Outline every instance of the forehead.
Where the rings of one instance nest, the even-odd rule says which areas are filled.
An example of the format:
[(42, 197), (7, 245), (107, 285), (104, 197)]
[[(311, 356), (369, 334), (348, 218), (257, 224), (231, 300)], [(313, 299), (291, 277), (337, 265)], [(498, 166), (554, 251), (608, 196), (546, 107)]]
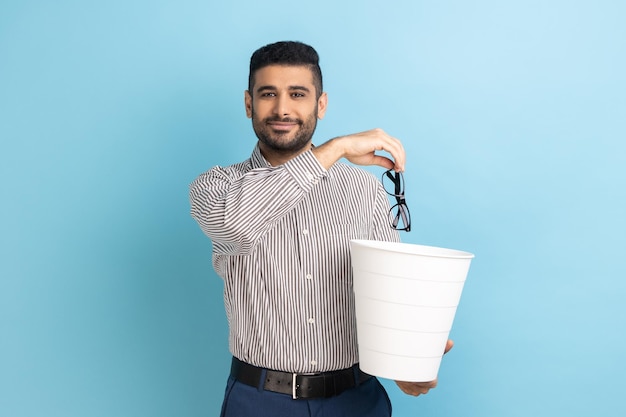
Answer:
[(313, 75), (312, 71), (306, 66), (269, 65), (256, 71), (254, 75), (254, 89), (264, 86), (272, 86), (280, 88), (287, 88), (291, 86), (301, 86), (310, 88), (314, 88)]

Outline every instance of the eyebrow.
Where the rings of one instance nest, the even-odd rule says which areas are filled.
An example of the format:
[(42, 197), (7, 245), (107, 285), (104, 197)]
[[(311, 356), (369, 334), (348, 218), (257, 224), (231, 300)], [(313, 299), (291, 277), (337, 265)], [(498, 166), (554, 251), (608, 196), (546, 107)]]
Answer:
[[(278, 88), (272, 85), (264, 85), (257, 88), (255, 92), (260, 93), (266, 91), (274, 91)], [(299, 91), (310, 92), (310, 89), (304, 86), (296, 85), (292, 86), (289, 86), (288, 89), (290, 91)]]

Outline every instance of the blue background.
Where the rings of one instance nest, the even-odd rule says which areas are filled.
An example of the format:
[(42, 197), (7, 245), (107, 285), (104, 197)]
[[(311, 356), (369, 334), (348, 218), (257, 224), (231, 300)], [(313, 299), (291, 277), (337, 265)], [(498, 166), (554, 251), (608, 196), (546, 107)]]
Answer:
[(439, 387), (423, 398), (407, 397), (386, 380), (397, 416), (622, 416), (626, 349), (625, 267), (626, 231), (626, 7), (622, 1), (341, 1), (291, 2), (284, 1), (112, 0), (106, 2), (10, 0), (0, 4), (0, 415), (5, 417), (217, 416), (228, 370), (227, 331), (221, 296), (222, 284), (210, 266), (210, 244), (189, 216), (188, 185), (202, 170), (246, 159), (256, 141), (243, 107), (249, 56), (258, 46), (287, 38), (311, 43), (320, 52), (330, 106), (315, 135), (317, 144), (335, 136), (380, 127), (404, 141), (408, 155), (407, 194), (415, 225), (404, 241), (465, 250), (476, 253), (452, 333), (457, 345), (442, 363)]

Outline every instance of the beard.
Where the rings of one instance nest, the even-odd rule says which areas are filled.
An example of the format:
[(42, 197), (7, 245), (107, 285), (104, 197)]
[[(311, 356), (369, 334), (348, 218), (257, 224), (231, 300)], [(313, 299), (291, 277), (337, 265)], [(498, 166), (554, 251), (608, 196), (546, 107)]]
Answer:
[[(317, 105), (315, 111), (304, 120), (295, 118), (281, 118), (277, 116), (261, 119), (257, 118), (253, 109), (252, 112), (252, 122), (254, 131), (258, 139), (269, 148), (276, 152), (286, 154), (299, 151), (309, 144), (316, 128), (317, 120)], [(276, 121), (281, 122), (296, 123), (298, 126), (295, 132), (276, 133), (267, 123)]]

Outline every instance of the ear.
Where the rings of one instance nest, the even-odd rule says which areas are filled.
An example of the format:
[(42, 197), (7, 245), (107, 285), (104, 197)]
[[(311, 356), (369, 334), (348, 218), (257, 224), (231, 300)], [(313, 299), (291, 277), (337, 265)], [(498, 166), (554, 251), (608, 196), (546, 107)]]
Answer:
[(326, 111), (328, 100), (327, 93), (323, 92), (320, 96), (318, 100), (318, 107), (317, 118), (321, 120), (324, 116)]
[(246, 116), (249, 118), (253, 117), (252, 116), (252, 97), (248, 90), (247, 89), (244, 93), (244, 99), (246, 112)]

